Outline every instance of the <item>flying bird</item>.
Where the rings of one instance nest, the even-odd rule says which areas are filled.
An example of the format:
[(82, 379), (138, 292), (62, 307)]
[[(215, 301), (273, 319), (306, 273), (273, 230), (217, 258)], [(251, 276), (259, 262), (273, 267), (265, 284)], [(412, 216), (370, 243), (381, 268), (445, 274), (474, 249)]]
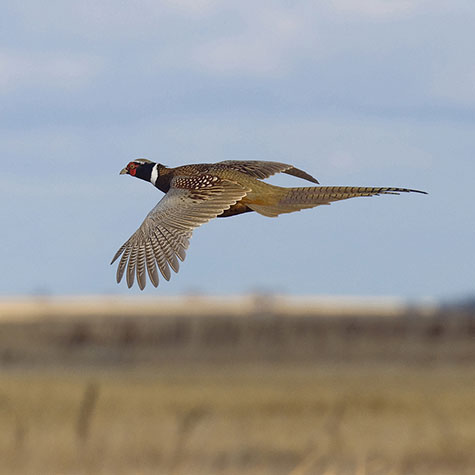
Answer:
[(119, 284), (125, 272), (128, 288), (132, 287), (136, 276), (141, 291), (146, 286), (146, 272), (153, 285), (157, 288), (159, 281), (158, 269), (167, 282), (171, 276), (170, 267), (176, 273), (179, 269), (179, 260), (184, 261), (190, 238), (194, 229), (216, 217), (227, 217), (249, 212), (256, 212), (264, 216), (271, 217), (355, 197), (412, 192), (426, 193), (422, 191), (404, 188), (380, 187), (318, 186), (288, 188), (271, 185), (261, 180), (280, 172), (303, 179), (318, 185), (318, 181), (311, 175), (289, 164), (265, 161), (224, 161), (216, 163), (194, 164), (172, 168), (141, 158), (130, 162), (121, 172), (149, 182), (166, 194), (149, 213), (137, 231), (122, 245), (113, 258), (111, 265), (120, 257), (116, 277)]

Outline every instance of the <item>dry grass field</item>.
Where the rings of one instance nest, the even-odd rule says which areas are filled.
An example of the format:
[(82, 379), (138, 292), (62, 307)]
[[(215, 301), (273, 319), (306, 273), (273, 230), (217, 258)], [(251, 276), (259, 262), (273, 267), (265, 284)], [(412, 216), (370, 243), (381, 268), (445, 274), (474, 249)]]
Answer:
[(144, 314), (105, 316), (96, 312), (73, 312), (67, 318), (53, 312), (40, 318), (11, 318), (4, 311), (0, 331), (0, 474), (192, 474), (475, 474), (475, 318), (470, 312), (459, 314), (405, 311), (377, 315), (296, 314), (287, 316), (261, 308), (248, 315), (232, 315)]
[(321, 367), (204, 368), (136, 371), (12, 372), (3, 373), (0, 379), (0, 467), (2, 473), (19, 473), (188, 474), (367, 474), (371, 473), (418, 474), (470, 474), (475, 472), (475, 374), (466, 369), (440, 368), (353, 367), (336, 365)]

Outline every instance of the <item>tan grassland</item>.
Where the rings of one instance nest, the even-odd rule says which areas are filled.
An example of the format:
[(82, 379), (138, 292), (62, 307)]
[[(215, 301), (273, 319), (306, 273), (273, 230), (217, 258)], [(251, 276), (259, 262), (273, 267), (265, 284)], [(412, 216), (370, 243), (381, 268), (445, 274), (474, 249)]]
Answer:
[(182, 313), (160, 316), (148, 311), (105, 316), (97, 312), (83, 311), (19, 318), (9, 312), (0, 325), (0, 474), (270, 474), (396, 474), (475, 474), (475, 329), (473, 315), (428, 311), (394, 312), (392, 316), (326, 312), (312, 315), (301, 311), (284, 318), (267, 303), (252, 306), (252, 315), (220, 312), (197, 316)]

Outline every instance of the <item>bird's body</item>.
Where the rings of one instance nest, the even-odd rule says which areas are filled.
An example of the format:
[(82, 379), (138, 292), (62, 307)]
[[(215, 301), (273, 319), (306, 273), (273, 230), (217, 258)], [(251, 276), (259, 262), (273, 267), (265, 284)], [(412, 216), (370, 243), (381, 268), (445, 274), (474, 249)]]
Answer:
[(170, 267), (177, 273), (179, 268), (178, 259), (183, 261), (193, 229), (215, 217), (226, 217), (253, 211), (265, 216), (274, 217), (278, 215), (354, 197), (419, 191), (405, 188), (321, 186), (286, 188), (265, 183), (262, 179), (281, 172), (318, 184), (317, 179), (301, 170), (285, 163), (260, 161), (227, 161), (215, 163), (186, 165), (174, 168), (169, 168), (145, 159), (137, 159), (122, 170), (120, 174), (129, 174), (150, 182), (166, 194), (147, 216), (139, 228), (114, 256), (112, 263), (121, 256), (117, 272), (118, 283), (126, 270), (127, 286), (132, 287), (136, 275), (138, 284), (141, 289), (145, 287), (147, 271), (152, 284), (158, 285), (158, 269), (167, 281), (170, 277)]

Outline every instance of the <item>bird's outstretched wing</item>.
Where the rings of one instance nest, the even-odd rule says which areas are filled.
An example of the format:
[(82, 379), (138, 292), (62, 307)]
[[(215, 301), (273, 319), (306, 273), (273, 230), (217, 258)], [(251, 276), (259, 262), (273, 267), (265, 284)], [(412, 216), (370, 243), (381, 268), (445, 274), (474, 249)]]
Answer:
[(259, 179), (265, 179), (277, 173), (285, 173), (300, 178), (304, 179), (317, 184), (319, 183), (315, 178), (304, 171), (287, 164), (278, 162), (266, 161), (238, 161), (229, 160), (218, 162), (217, 165), (222, 164), (232, 168), (243, 173)]
[(187, 177), (176, 177), (172, 180), (170, 190), (150, 212), (136, 232), (130, 237), (116, 253), (111, 263), (113, 263), (122, 255), (118, 265), (117, 274), (117, 283), (121, 282), (125, 270), (127, 283), (129, 289), (133, 284), (136, 275), (139, 288), (144, 289), (146, 282), (146, 269), (153, 285), (157, 286), (159, 282), (157, 264), (161, 273), (166, 280), (170, 280), (170, 267), (177, 273), (179, 268), (178, 258), (183, 262), (193, 229), (209, 221), (228, 209), (247, 194), (248, 190), (233, 181), (225, 180), (213, 175), (207, 174)]

